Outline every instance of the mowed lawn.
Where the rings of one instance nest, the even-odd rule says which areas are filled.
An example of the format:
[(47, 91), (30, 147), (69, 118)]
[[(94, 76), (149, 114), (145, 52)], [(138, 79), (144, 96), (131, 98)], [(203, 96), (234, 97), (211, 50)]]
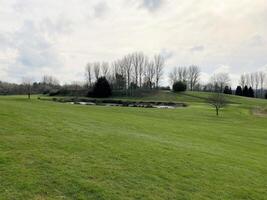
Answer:
[[(73, 105), (39, 100), (35, 97), (31, 100), (27, 100), (23, 95), (12, 97), (0, 97), (0, 199), (34, 199), (38, 200), (51, 199), (112, 199), (116, 200), (139, 199), (192, 199), (196, 200), (207, 199), (217, 200), (234, 199), (267, 199), (267, 118), (263, 116), (255, 116), (250, 112), (250, 107), (267, 104), (267, 101), (236, 98), (242, 104), (233, 104), (224, 109), (220, 116), (216, 117), (213, 109), (201, 101), (197, 102), (189, 96), (189, 107), (174, 109), (176, 110), (93, 106)], [(186, 95), (182, 99), (186, 102)]]

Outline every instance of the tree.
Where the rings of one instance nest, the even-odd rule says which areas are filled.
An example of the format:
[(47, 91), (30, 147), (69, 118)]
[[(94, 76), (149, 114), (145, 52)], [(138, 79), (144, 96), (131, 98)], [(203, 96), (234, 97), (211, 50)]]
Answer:
[(178, 80), (183, 82), (186, 83), (188, 78), (188, 71), (186, 67), (179, 67), (177, 68), (178, 74)]
[(125, 81), (126, 83), (124, 76), (123, 76), (120, 74), (116, 73), (115, 77), (114, 88), (118, 89), (119, 90), (123, 90), (125, 85)]
[(193, 66), (189, 66), (188, 71), (188, 81), (191, 92), (192, 91), (197, 83), (198, 83), (200, 76), (200, 70), (198, 66), (192, 65)]
[(139, 68), (138, 70), (139, 64), (139, 53), (136, 52), (132, 54), (133, 66), (134, 73), (133, 74), (134, 82), (137, 86), (138, 83), (139, 77), (139, 70), (138, 72)]
[(239, 83), (240, 84), (242, 89), (245, 87), (246, 83), (246, 78), (244, 74), (242, 75), (241, 75)]
[(208, 103), (215, 108), (216, 112), (217, 117), (219, 114), (219, 110), (227, 105), (228, 103), (224, 95), (220, 93), (215, 93), (211, 95), (208, 99)]
[(263, 97), (263, 89), (266, 76), (267, 75), (263, 72), (259, 72), (259, 76), (261, 91), (261, 97)]
[(248, 86), (246, 84), (245, 86), (242, 93), (244, 95), (242, 96), (249, 97), (249, 95)]
[(250, 85), (252, 88), (253, 89), (254, 88), (255, 78), (254, 74), (252, 72), (250, 75)]
[(247, 85), (249, 87), (251, 84), (250, 79), (250, 75), (248, 74), (243, 75), (245, 76), (245, 85)]
[(156, 71), (155, 73), (155, 65), (153, 61), (150, 61), (145, 67), (144, 73), (145, 75), (145, 80), (146, 86), (147, 86), (151, 89), (153, 88), (155, 75)]
[(175, 82), (180, 81), (186, 83), (188, 82), (188, 71), (187, 67), (174, 67), (170, 73), (169, 74), (169, 81), (172, 86)]
[(122, 64), (124, 68), (126, 77), (126, 82), (127, 84), (126, 89), (128, 89), (130, 85), (131, 81), (132, 65), (133, 59), (132, 55), (128, 54), (130, 55), (125, 56), (122, 61)]
[(258, 72), (254, 73), (255, 89), (256, 89), (255, 92), (255, 96), (257, 99), (258, 93), (258, 89), (260, 82), (260, 77)]
[(44, 75), (42, 79), (42, 83), (45, 85), (52, 86), (58, 86), (59, 84), (59, 82), (55, 77), (47, 75)]
[(177, 80), (178, 82), (178, 68), (176, 67), (175, 66), (172, 70), (172, 72), (171, 70), (168, 76), (170, 84), (173, 85)]
[(241, 86), (237, 86), (236, 90), (235, 95), (240, 96), (244, 95), (242, 94), (242, 90)]
[(223, 92), (223, 90), (225, 86), (230, 84), (230, 78), (228, 73), (216, 73), (218, 74), (214, 74), (211, 78), (212, 83), (213, 82), (215, 89), (216, 92), (216, 89), (220, 91), (218, 92)]
[(164, 57), (163, 57), (160, 55), (155, 55), (154, 58), (154, 62), (155, 74), (155, 78), (156, 88), (160, 87), (159, 86), (160, 79), (162, 78), (163, 74), (163, 70), (165, 62)]
[(88, 84), (89, 87), (92, 87), (92, 72), (94, 65), (92, 63), (88, 63), (86, 66), (85, 72), (86, 80)]
[(147, 64), (148, 63), (148, 59), (143, 53), (139, 53), (139, 57), (138, 55), (139, 61), (138, 71), (139, 81), (139, 87), (142, 87), (142, 81), (144, 73), (144, 68)]
[(99, 62), (95, 62), (93, 65), (94, 75), (96, 80), (99, 78), (100, 74), (100, 68), (101, 64)]
[(102, 77), (98, 78), (93, 88), (93, 93), (94, 97), (101, 98), (105, 98), (111, 96), (112, 92), (111, 88), (109, 83), (105, 77)]
[(107, 77), (108, 77), (109, 69), (109, 63), (107, 62), (102, 62), (101, 67), (102, 76)]
[(231, 87), (227, 86), (225, 86), (223, 93), (226, 94), (232, 94), (232, 92)]
[(186, 91), (187, 86), (184, 82), (178, 81), (174, 83), (172, 89), (173, 87), (173, 91), (176, 92), (181, 92)]
[(27, 92), (28, 98), (28, 99), (32, 99), (31, 98), (32, 89), (33, 79), (29, 77), (24, 77), (22, 81), (23, 85), (25, 89), (26, 94)]
[(254, 91), (251, 86), (250, 88), (249, 86), (248, 93), (248, 97), (254, 98)]

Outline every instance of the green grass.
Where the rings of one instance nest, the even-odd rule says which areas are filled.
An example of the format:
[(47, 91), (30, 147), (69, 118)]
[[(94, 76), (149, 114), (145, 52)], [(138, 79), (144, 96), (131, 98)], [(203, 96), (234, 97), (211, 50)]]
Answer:
[(204, 103), (203, 97), (207, 97), (207, 93), (191, 93), (175, 94), (167, 92), (160, 92), (153, 96), (142, 98), (146, 100), (177, 101), (189, 103), (189, 107), (172, 110), (94, 106), (72, 105), (34, 99), (28, 100), (24, 96), (0, 97), (0, 199), (112, 199), (116, 200), (139, 199), (215, 199), (267, 199), (267, 118), (251, 114), (251, 109), (258, 106), (262, 107), (267, 106), (267, 101), (235, 97), (228, 97), (235, 103), (228, 106), (216, 118), (214, 109)]

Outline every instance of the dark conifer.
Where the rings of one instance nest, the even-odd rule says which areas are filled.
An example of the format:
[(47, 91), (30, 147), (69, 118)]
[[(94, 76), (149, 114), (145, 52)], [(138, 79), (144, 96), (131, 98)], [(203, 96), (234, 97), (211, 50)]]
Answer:
[(254, 98), (255, 97), (254, 93), (254, 89), (253, 91), (252, 87), (249, 87), (248, 92), (248, 96)]
[(248, 97), (249, 97), (249, 93), (248, 88), (246, 85), (243, 90), (243, 96)]
[(236, 90), (235, 95), (240, 96), (244, 95), (242, 94), (242, 90), (241, 86), (237, 86)]
[(103, 98), (111, 96), (112, 92), (111, 88), (109, 83), (105, 77), (101, 77), (99, 78), (98, 78), (96, 83), (95, 84), (93, 88), (93, 96), (99, 98)]

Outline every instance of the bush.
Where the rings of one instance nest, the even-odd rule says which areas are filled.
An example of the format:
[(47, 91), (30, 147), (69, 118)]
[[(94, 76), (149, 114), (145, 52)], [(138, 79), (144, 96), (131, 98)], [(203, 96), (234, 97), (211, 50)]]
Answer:
[(267, 91), (265, 94), (265, 99), (267, 99)]
[(175, 82), (173, 85), (173, 91), (175, 92), (179, 92), (186, 91), (187, 86), (186, 85), (184, 82), (178, 81), (179, 82)]
[(104, 98), (108, 97), (112, 95), (112, 92), (111, 87), (109, 83), (105, 77), (100, 77), (95, 84), (93, 88), (93, 92), (92, 93), (94, 97), (99, 98)]

